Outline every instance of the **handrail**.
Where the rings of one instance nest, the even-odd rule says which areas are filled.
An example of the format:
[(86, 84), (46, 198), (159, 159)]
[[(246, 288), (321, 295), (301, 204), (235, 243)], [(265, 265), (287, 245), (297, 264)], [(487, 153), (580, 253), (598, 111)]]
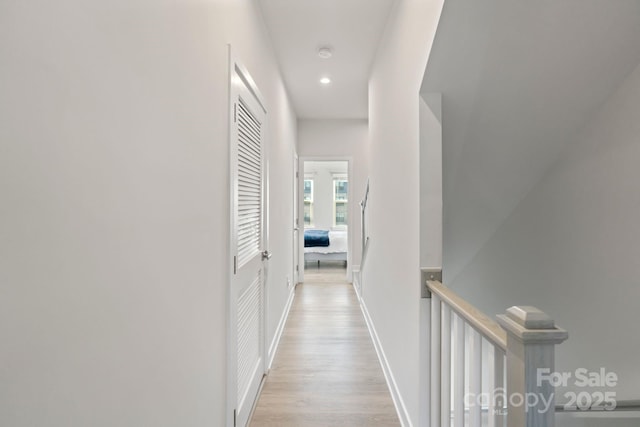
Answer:
[(361, 231), (362, 257), (364, 258), (368, 244), (369, 237), (366, 222), (367, 215), (366, 214), (366, 209), (367, 207), (370, 188), (369, 179), (367, 179), (366, 187), (364, 197), (360, 203), (361, 209)]
[(449, 288), (443, 285), (440, 281), (432, 280), (426, 280), (427, 289), (438, 296), (444, 301), (460, 316), (470, 325), (494, 345), (506, 351), (507, 345), (507, 335), (504, 329), (495, 321), (469, 303)]

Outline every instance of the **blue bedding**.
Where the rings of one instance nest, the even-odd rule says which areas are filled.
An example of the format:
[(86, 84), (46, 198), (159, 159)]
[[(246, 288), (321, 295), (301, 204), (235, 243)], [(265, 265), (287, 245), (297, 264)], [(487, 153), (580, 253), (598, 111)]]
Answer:
[(304, 247), (328, 247), (330, 244), (329, 235), (329, 231), (325, 230), (304, 230)]

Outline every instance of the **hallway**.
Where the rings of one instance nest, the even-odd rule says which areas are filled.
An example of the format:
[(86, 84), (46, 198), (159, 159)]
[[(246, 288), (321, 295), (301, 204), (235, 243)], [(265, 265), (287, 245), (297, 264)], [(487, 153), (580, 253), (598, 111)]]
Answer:
[(297, 287), (295, 299), (271, 370), (266, 380), (251, 422), (251, 427), (274, 426), (396, 426), (400, 424), (368, 331), (361, 312), (355, 292), (350, 284), (338, 279), (341, 274), (315, 274), (307, 276), (307, 282)]

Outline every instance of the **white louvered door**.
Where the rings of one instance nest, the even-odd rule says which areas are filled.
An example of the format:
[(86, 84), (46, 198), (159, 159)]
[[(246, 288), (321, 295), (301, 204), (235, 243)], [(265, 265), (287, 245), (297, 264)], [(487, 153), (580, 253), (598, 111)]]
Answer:
[(250, 80), (240, 68), (234, 68), (232, 79), (232, 105), (231, 148), (233, 207), (232, 218), (232, 252), (233, 258), (232, 301), (232, 321), (235, 331), (235, 397), (236, 402), (235, 425), (245, 427), (265, 372), (264, 337), (264, 294), (265, 272), (262, 255), (265, 248), (265, 234), (266, 205), (264, 128), (266, 113), (251, 87)]

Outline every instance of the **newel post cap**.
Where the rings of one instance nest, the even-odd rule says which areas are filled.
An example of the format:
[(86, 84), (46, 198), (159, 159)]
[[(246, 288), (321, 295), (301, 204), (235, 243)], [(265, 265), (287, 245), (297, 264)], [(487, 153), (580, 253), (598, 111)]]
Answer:
[(507, 310), (507, 317), (524, 327), (528, 329), (554, 329), (555, 327), (554, 320), (545, 313), (535, 307), (529, 306), (513, 306)]
[(507, 333), (509, 337), (512, 337), (526, 344), (532, 343), (545, 344), (558, 344), (564, 341), (568, 338), (568, 331), (556, 327), (554, 320), (545, 313), (535, 307), (527, 306), (515, 306), (508, 309), (505, 315), (497, 315), (498, 322)]

